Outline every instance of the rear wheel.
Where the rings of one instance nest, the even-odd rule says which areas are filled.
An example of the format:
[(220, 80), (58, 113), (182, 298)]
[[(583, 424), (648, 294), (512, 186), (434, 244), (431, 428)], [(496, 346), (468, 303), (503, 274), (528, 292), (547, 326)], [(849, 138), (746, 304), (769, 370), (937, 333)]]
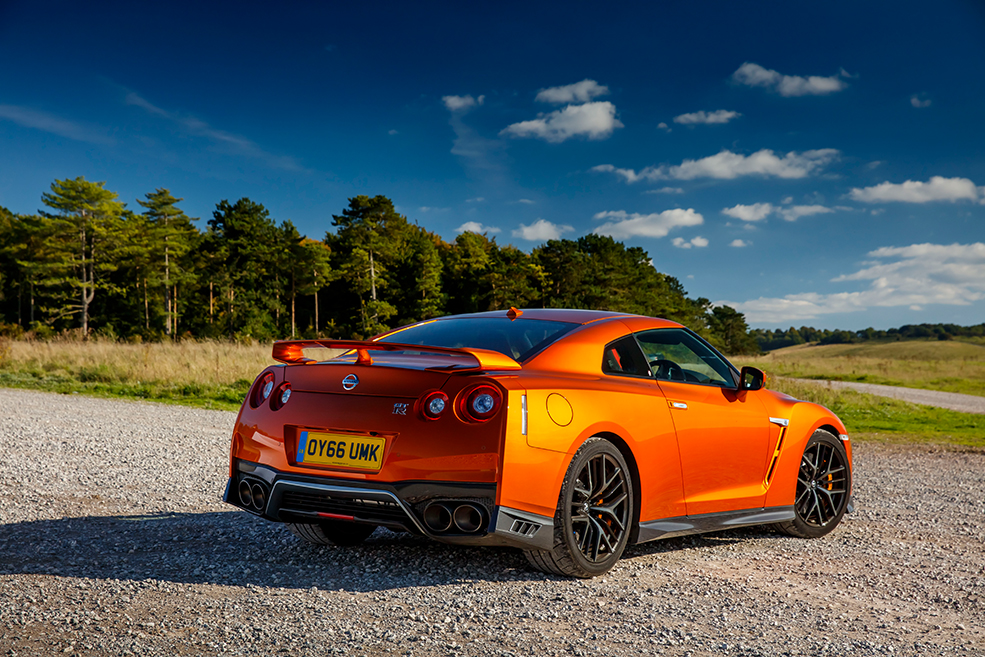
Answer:
[(789, 535), (805, 538), (816, 538), (829, 533), (840, 523), (846, 511), (851, 489), (851, 473), (845, 448), (840, 440), (825, 430), (816, 430), (807, 443), (800, 464), (794, 504), (795, 516), (793, 520), (779, 524), (779, 528)]
[(375, 525), (329, 520), (317, 523), (288, 523), (287, 526), (291, 532), (306, 542), (315, 545), (326, 545), (353, 546), (361, 543), (372, 534), (376, 527)]
[(601, 438), (592, 438), (585, 442), (572, 460), (562, 485), (554, 521), (554, 547), (550, 550), (528, 550), (524, 552), (531, 565), (544, 572), (583, 578), (588, 578), (603, 574), (611, 569), (622, 555), (628, 540), (633, 514), (633, 487), (629, 469), (620, 451), (611, 443)]

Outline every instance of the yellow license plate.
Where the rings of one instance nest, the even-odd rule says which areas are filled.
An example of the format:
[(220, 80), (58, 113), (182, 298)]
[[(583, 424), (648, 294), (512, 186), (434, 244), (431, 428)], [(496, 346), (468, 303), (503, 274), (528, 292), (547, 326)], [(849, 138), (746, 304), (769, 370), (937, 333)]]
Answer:
[(362, 469), (377, 471), (381, 469), (386, 438), (380, 437), (351, 435), (309, 431), (302, 431), (299, 436), (296, 460), (297, 464), (311, 464)]

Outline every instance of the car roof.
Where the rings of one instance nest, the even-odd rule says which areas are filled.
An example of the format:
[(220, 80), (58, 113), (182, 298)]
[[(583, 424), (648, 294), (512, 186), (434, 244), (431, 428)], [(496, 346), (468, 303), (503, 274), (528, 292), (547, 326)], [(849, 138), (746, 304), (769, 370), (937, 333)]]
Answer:
[[(540, 308), (524, 309), (519, 311), (524, 319), (544, 320), (580, 324), (586, 324), (604, 319), (642, 317), (633, 314), (599, 310)], [(467, 314), (454, 315), (437, 318), (437, 321), (451, 320), (469, 318), (494, 318), (507, 317), (508, 311), (501, 310)]]

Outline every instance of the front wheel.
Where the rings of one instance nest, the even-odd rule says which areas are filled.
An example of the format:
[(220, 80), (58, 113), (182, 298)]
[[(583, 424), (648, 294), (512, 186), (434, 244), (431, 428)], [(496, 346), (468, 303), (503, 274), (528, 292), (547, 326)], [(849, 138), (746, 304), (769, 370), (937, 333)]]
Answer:
[(328, 520), (318, 523), (288, 523), (287, 526), (292, 533), (306, 542), (315, 545), (326, 545), (353, 546), (361, 543), (372, 534), (376, 527), (375, 525), (363, 524), (341, 521)]
[(528, 550), (524, 552), (531, 565), (544, 572), (583, 578), (589, 578), (606, 573), (615, 565), (626, 547), (632, 523), (634, 504), (631, 474), (623, 455), (612, 443), (601, 438), (591, 438), (582, 445), (571, 461), (562, 486), (554, 521), (554, 547), (550, 550)]
[(810, 438), (805, 448), (799, 468), (794, 507), (795, 515), (793, 520), (778, 524), (781, 531), (793, 536), (804, 538), (815, 538), (826, 535), (840, 523), (847, 509), (851, 488), (851, 473), (845, 448), (840, 440), (827, 431), (818, 429)]

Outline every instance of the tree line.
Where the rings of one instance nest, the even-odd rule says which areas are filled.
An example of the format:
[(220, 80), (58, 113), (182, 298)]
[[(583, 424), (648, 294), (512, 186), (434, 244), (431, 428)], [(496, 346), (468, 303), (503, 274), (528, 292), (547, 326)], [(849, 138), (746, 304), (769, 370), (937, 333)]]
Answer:
[(957, 337), (985, 337), (985, 323), (966, 327), (948, 323), (926, 324), (908, 325), (886, 330), (877, 330), (871, 327), (857, 331), (818, 329), (807, 327), (771, 330), (757, 329), (751, 333), (758, 343), (761, 350), (768, 351), (805, 343), (834, 344), (860, 343), (872, 340), (897, 340), (927, 338), (934, 338), (940, 340), (951, 340)]
[(400, 215), (386, 196), (353, 196), (320, 241), (302, 235), (290, 220), (277, 223), (263, 206), (247, 198), (220, 201), (202, 229), (179, 208), (182, 200), (163, 187), (148, 193), (132, 209), (102, 183), (78, 178), (55, 181), (41, 199), (44, 209), (32, 215), (14, 214), (0, 207), (0, 317), (5, 333), (29, 332), (40, 339), (68, 330), (130, 340), (213, 338), (269, 340), (290, 337), (366, 338), (397, 326), (442, 315), (521, 307), (560, 307), (613, 310), (674, 319), (693, 329), (728, 354), (759, 351), (743, 315), (729, 306), (713, 307), (707, 298), (690, 298), (678, 279), (658, 271), (646, 251), (593, 233), (576, 239), (551, 240), (527, 253), (482, 234), (463, 232), (451, 243)]

